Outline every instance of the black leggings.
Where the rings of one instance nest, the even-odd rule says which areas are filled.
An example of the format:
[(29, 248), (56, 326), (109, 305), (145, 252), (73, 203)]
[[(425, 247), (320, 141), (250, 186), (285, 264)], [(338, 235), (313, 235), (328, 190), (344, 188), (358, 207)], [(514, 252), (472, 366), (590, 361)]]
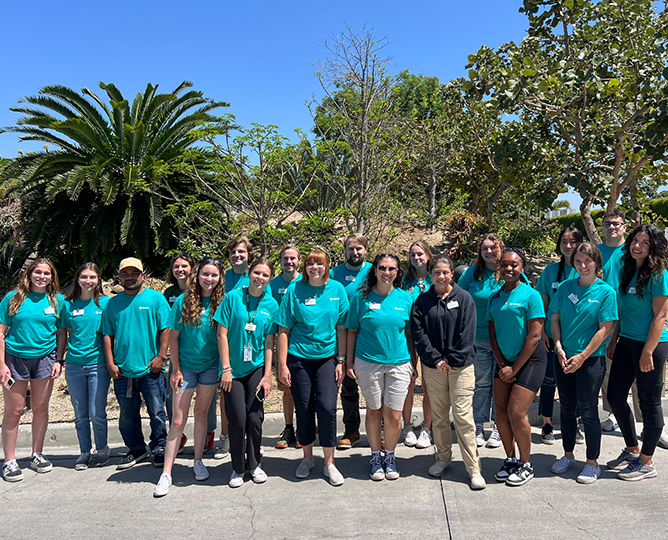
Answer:
[(264, 374), (264, 365), (245, 376), (233, 379), (230, 392), (223, 392), (225, 401), (226, 413), (229, 424), (230, 450), (233, 469), (237, 474), (243, 474), (247, 470), (252, 471), (259, 465), (261, 457), (260, 453), (262, 434), (262, 424), (264, 417), (263, 403), (256, 398), (256, 389)]
[(638, 443), (633, 415), (627, 402), (629, 391), (634, 381), (637, 381), (639, 403), (642, 414), (644, 435), (641, 453), (647, 456), (652, 456), (661, 435), (664, 424), (661, 400), (663, 389), (664, 368), (666, 359), (668, 355), (668, 342), (659, 343), (653, 353), (653, 370), (649, 372), (642, 372), (639, 367), (639, 360), (645, 343), (627, 338), (621, 337), (616, 346), (610, 372), (608, 387), (608, 400), (624, 437), (626, 447), (636, 447)]

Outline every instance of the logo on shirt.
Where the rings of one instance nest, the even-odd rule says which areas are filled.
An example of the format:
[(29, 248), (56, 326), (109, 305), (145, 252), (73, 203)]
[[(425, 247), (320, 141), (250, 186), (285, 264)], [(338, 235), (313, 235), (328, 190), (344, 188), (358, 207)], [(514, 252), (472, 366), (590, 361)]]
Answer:
[(600, 301), (595, 299), (588, 299), (588, 302), (591, 303), (599, 303), (600, 305)]
[(337, 297), (330, 297), (330, 301), (337, 301), (341, 299)]
[(266, 316), (270, 316), (270, 314), (264, 311), (260, 311), (260, 313), (266, 315)]
[(405, 311), (405, 309), (400, 307), (396, 307), (395, 305), (394, 309), (400, 311)]
[(138, 310), (148, 310), (151, 309), (147, 306), (139, 306)]

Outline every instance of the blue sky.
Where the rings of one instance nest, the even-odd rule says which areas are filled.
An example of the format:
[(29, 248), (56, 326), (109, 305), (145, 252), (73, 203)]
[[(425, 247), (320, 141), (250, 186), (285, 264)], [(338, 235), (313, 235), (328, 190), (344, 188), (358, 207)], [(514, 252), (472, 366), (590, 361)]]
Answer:
[[(98, 82), (113, 82), (129, 100), (149, 82), (160, 85), (162, 91), (172, 91), (182, 80), (189, 80), (208, 97), (231, 103), (227, 111), (235, 115), (240, 126), (256, 123), (277, 125), (285, 136), (291, 136), (294, 128), (310, 129), (311, 118), (305, 102), (323, 95), (315, 75), (315, 61), (324, 57), (323, 41), (345, 30), (346, 24), (357, 32), (366, 24), (378, 38), (386, 36), (393, 42), (385, 49), (393, 58), (391, 70), (394, 74), (406, 69), (414, 73), (438, 77), (443, 82), (466, 74), (467, 56), (484, 45), (494, 47), (512, 40), (521, 41), (528, 25), (526, 17), (518, 12), (522, 0), (433, 1), (408, 3), (391, 1), (287, 2), (172, 1), (119, 0), (113, 3), (34, 0), (30, 3), (4, 2), (0, 10), (3, 30), (0, 34), (3, 81), (0, 85), (0, 127), (14, 124), (19, 115), (8, 110), (20, 97), (37, 93), (42, 86), (59, 83), (78, 90), (84, 86), (101, 93)], [(20, 150), (40, 149), (42, 144), (19, 143), (16, 134), (0, 134), (0, 156), (12, 157)]]

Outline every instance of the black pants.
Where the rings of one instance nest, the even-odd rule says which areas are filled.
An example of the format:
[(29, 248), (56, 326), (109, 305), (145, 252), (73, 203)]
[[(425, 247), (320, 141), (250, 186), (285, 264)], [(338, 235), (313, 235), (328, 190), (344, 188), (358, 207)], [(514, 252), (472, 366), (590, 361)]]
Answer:
[(288, 354), (287, 363), (291, 376), (291, 390), (294, 400), (299, 439), (300, 444), (304, 446), (311, 444), (315, 441), (316, 433), (316, 414), (318, 421), (320, 445), (324, 447), (336, 447), (336, 403), (338, 391), (335, 375), (336, 361), (335, 357), (320, 359), (305, 359)]
[(264, 374), (264, 365), (245, 376), (233, 379), (230, 392), (224, 392), (226, 414), (229, 424), (230, 450), (233, 469), (237, 474), (242, 474), (247, 470), (252, 471), (259, 465), (261, 457), (260, 453), (262, 434), (262, 424), (264, 417), (263, 403), (256, 398), (256, 389)]
[(341, 386), (341, 400), (343, 411), (343, 420), (345, 428), (345, 432), (348, 433), (359, 431), (361, 421), (359, 407), (359, 388), (356, 380), (352, 379), (346, 374)]
[(600, 454), (601, 440), (601, 426), (598, 414), (598, 395), (604, 379), (606, 368), (605, 356), (592, 356), (587, 359), (578, 370), (573, 373), (564, 374), (562, 367), (555, 358), (554, 370), (559, 391), (561, 410), (561, 427), (563, 447), (566, 452), (573, 452), (574, 448), (577, 429), (577, 415), (583, 419), (586, 443), (586, 455), (588, 460), (597, 460)]
[(659, 343), (653, 353), (653, 370), (649, 372), (641, 372), (639, 366), (639, 360), (645, 343), (627, 338), (621, 337), (616, 347), (611, 368), (608, 386), (608, 400), (624, 437), (627, 447), (633, 447), (638, 445), (633, 415), (627, 401), (629, 391), (634, 381), (637, 381), (639, 403), (642, 414), (644, 435), (643, 436), (642, 454), (652, 456), (661, 435), (664, 424), (661, 400), (663, 389), (664, 368), (666, 359), (668, 355), (668, 342)]

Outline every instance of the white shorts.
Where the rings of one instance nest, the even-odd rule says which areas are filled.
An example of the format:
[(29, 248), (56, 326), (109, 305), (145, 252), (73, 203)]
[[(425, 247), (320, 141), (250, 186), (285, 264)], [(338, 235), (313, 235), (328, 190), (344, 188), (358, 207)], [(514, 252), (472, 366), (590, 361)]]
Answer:
[(402, 411), (412, 378), (413, 366), (410, 361), (400, 364), (382, 364), (370, 362), (355, 356), (354, 367), (359, 387), (365, 399), (368, 409), (379, 410), (383, 404), (395, 411)]

